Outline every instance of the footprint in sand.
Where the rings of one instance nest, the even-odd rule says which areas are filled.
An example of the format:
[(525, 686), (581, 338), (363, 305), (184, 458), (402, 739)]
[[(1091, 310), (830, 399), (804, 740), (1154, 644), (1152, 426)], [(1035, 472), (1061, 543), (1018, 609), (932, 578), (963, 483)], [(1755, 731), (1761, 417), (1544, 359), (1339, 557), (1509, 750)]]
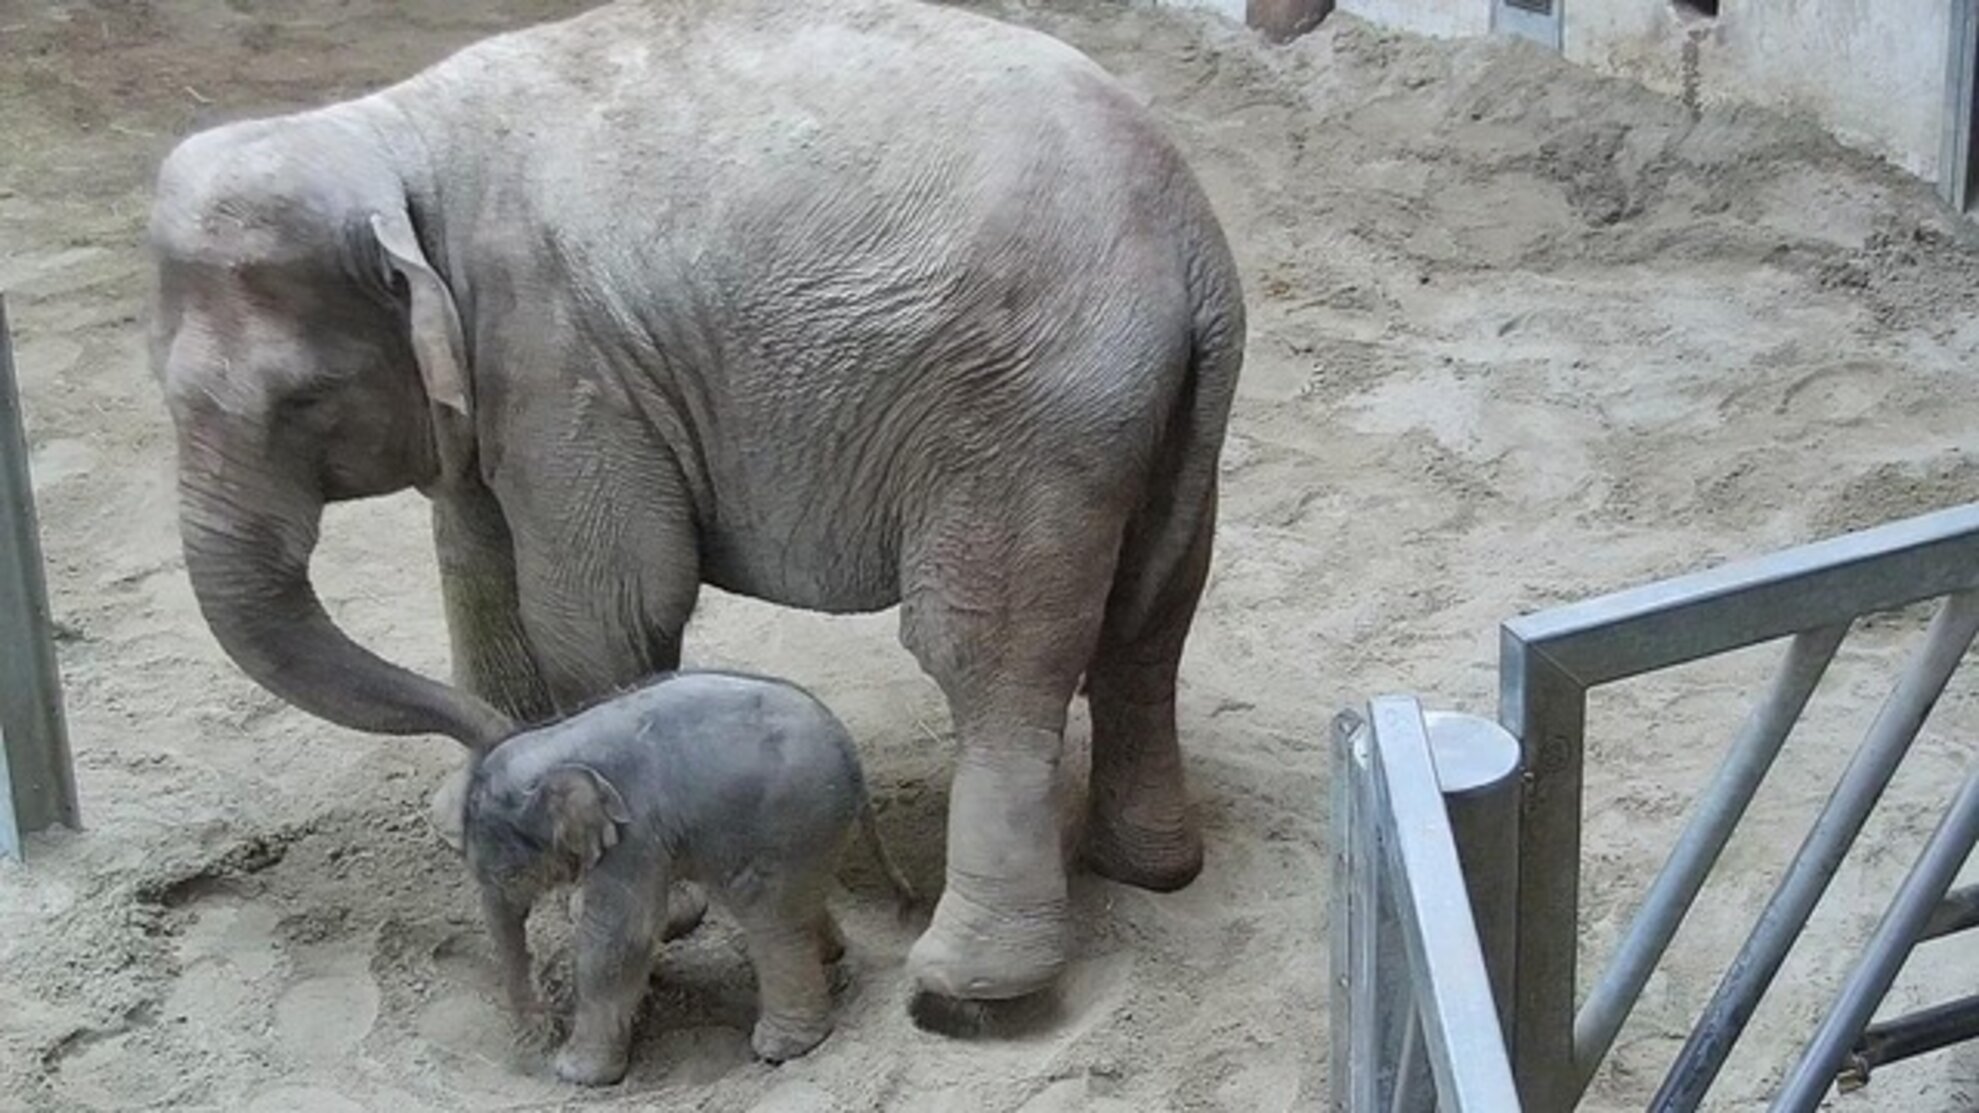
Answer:
[(324, 971), (291, 984), (274, 1006), (278, 1039), (291, 1055), (302, 1061), (327, 1065), (346, 1062), (378, 1020), (381, 992), (369, 974), (363, 953), (340, 954), (325, 965)]

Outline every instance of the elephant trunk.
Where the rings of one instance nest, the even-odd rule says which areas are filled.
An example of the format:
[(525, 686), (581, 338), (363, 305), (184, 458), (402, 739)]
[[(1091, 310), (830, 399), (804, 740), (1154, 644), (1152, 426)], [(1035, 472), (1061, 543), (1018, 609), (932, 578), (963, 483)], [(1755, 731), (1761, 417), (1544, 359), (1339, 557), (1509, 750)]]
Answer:
[(316, 543), (324, 498), (317, 484), (262, 466), (229, 466), (228, 453), (185, 437), (180, 450), (181, 533), (189, 576), (202, 614), (225, 652), (257, 683), (301, 709), (350, 729), (391, 735), (445, 734), (478, 751), (489, 748), (512, 730), (512, 723), (496, 709), (466, 692), (436, 682), (388, 662), (355, 643), (328, 617), (308, 577), (308, 564)]

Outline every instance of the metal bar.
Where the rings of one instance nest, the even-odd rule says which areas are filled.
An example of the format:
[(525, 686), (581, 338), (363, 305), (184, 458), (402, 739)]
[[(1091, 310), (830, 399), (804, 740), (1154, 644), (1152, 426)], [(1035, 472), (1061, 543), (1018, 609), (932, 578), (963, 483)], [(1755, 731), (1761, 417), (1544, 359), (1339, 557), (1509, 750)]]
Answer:
[(1628, 932), (1576, 1019), (1573, 1038), (1578, 1090), (1584, 1092), (1655, 969), (1846, 634), (1849, 626), (1842, 624), (1805, 632), (1793, 638), (1785, 659), (1766, 696), (1748, 718), (1715, 777), (1697, 803), (1670, 856), (1648, 892)]
[(1846, 1093), (1867, 1084), (1875, 1068), (1979, 1038), (1979, 995), (1974, 995), (1869, 1026), (1857, 1042), (1837, 1080), (1840, 1089)]
[(1394, 903), (1404, 925), (1403, 939), (1414, 974), (1415, 1002), (1436, 1083), (1439, 1108), (1455, 1113), (1494, 1113), (1517, 1110), (1518, 1100), (1454, 842), (1440, 792), (1426, 725), (1415, 699), (1385, 696), (1371, 702), (1369, 715), (1375, 803), (1387, 823), (1382, 851), (1397, 897)]
[(1933, 912), (1919, 939), (1928, 940), (1962, 932), (1979, 926), (1979, 885), (1972, 885), (1950, 892)]
[(1517, 934), (1518, 826), (1523, 784), (1520, 747), (1516, 739), (1495, 722), (1472, 715), (1432, 711), (1425, 714), (1440, 790), (1446, 807), (1501, 1025), (1510, 1030)]
[(1577, 1098), (1573, 1048), (1578, 931), (1583, 752), (1587, 690), (1508, 627), (1501, 632), (1499, 721), (1521, 744), (1527, 780), (1519, 829), (1518, 875), (1511, 1044), (1521, 1099), (1529, 1113), (1567, 1113)]
[(1979, 76), (1979, 0), (1952, 0), (1950, 6), (1949, 49), (1946, 69), (1937, 188), (1940, 195), (1953, 210), (1962, 214), (1970, 209), (1975, 167), (1974, 159), (1975, 106), (1979, 104), (1979, 84), (1975, 84), (1975, 76)]
[(1362, 718), (1346, 710), (1333, 720), (1332, 823), (1335, 852), (1334, 883), (1331, 905), (1332, 969), (1330, 1024), (1332, 1047), (1331, 1091), (1334, 1113), (1363, 1113), (1379, 1109), (1379, 1049), (1374, 996), (1377, 991), (1376, 937), (1380, 881), (1376, 858), (1369, 845), (1375, 828), (1367, 799), (1371, 792), (1367, 737)]
[(1425, 1084), (1424, 1080), (1430, 1078), (1431, 1070), (1423, 1045), (1422, 1024), (1419, 1010), (1409, 1007), (1399, 1052), (1392, 1098), (1387, 1107), (1390, 1113), (1435, 1113), (1436, 1097), (1433, 1084)]
[(1651, 1105), (1657, 1111), (1692, 1110), (1701, 1101), (1860, 829), (1979, 628), (1979, 591), (1950, 596), (1930, 625), (1923, 646), (1884, 705), (1747, 940), (1721, 982)]
[(1920, 854), (1827, 1015), (1772, 1105), (1773, 1113), (1812, 1113), (1841, 1069), (1852, 1044), (1863, 1033), (1914, 948), (1923, 927), (1979, 841), (1979, 764), (1975, 764), (1959, 794)]
[(1586, 688), (1811, 629), (1845, 623), (1860, 615), (1979, 588), (1979, 502), (1517, 618), (1504, 625), (1508, 635)]
[(0, 295), (0, 857), (21, 858), (21, 834), (59, 825), (80, 827), (74, 772), (66, 733), (28, 461), (4, 295)]

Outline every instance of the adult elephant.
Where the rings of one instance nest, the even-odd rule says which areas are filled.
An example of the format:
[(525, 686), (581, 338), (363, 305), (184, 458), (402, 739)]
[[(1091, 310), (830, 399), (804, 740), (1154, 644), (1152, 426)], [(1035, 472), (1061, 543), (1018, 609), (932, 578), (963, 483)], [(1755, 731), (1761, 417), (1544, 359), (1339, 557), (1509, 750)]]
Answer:
[[(1219, 454), (1242, 356), (1244, 308), (1227, 244), (1191, 172), (1135, 99), (1091, 61), (1053, 39), (951, 9), (896, 0), (615, 3), (570, 20), (486, 40), (378, 94), (296, 115), (229, 125), (186, 139), (162, 165), (150, 237), (160, 270), (156, 363), (178, 434), (182, 534), (192, 586), (216, 639), (247, 674), (292, 704), (351, 729), (396, 734), (443, 733), (474, 748), (676, 662), (700, 582), (793, 607), (849, 613), (901, 605), (900, 638), (945, 694), (962, 747), (950, 804), (945, 893), (908, 963), (921, 990), (974, 1000), (1014, 997), (1046, 986), (1065, 961), (1066, 880), (1050, 798), (1070, 699), (1085, 674), (1095, 723), (1085, 857), (1101, 875), (1166, 891), (1199, 872), (1202, 843), (1187, 810), (1174, 707), (1177, 666), (1210, 560)], [(323, 611), (307, 574), (324, 504), (413, 488), (431, 497), (454, 660), (452, 687), (389, 664), (347, 638)]]

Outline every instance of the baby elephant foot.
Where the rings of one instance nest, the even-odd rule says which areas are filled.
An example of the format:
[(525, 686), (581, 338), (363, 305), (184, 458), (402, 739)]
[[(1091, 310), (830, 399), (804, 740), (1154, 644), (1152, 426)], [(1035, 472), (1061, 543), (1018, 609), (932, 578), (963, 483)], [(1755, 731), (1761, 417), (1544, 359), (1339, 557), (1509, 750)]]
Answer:
[(764, 1016), (755, 1027), (751, 1042), (755, 1053), (762, 1059), (771, 1063), (781, 1063), (802, 1056), (817, 1046), (831, 1033), (830, 1020), (811, 1022), (797, 1022)]
[(555, 1059), (554, 1068), (559, 1078), (574, 1084), (586, 1086), (608, 1086), (621, 1082), (628, 1069), (628, 1056), (626, 1048), (591, 1044), (581, 1044), (573, 1040), (561, 1049)]

